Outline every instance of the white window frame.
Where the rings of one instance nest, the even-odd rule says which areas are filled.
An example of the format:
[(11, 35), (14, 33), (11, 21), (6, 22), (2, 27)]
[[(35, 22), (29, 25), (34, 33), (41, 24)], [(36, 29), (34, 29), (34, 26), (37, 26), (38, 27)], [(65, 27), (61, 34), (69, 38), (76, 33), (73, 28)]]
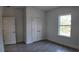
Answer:
[[(71, 17), (71, 14), (64, 14), (66, 15), (62, 15), (58, 16), (58, 36), (70, 37), (71, 37), (71, 25), (61, 25), (60, 22), (60, 17), (70, 15)], [(62, 27), (63, 26), (70, 26), (70, 32), (69, 36), (63, 34), (63, 35), (60, 34), (60, 30), (61, 32), (60, 27)]]

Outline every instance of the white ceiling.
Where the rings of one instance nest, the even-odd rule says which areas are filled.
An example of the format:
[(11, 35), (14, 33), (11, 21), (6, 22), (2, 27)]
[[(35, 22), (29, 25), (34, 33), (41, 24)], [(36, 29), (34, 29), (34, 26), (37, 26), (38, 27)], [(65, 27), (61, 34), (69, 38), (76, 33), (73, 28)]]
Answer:
[(56, 8), (60, 7), (58, 6), (33, 6), (40, 9), (46, 11)]

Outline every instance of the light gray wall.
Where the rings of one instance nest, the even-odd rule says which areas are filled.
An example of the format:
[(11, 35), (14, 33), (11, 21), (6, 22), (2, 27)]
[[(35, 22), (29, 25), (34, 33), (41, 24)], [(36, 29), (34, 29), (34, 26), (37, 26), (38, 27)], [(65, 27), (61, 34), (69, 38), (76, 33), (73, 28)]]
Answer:
[(3, 10), (1, 6), (0, 9), (0, 52), (3, 52), (4, 50), (3, 38), (2, 26), (2, 10)]
[(24, 42), (23, 35), (23, 15), (24, 17), (23, 13), (23, 9), (19, 8), (18, 9), (17, 7), (15, 16), (16, 18), (16, 40), (17, 38), (16, 42)]
[(23, 35), (24, 43), (26, 43), (26, 32), (27, 34), (26, 29), (26, 6), (23, 11)]
[(45, 22), (44, 24), (45, 18), (45, 13), (42, 11), (33, 7), (26, 7), (26, 34), (27, 32), (26, 37), (26, 44), (31, 43), (33, 42), (31, 41), (33, 41), (31, 36), (32, 32), (31, 27), (31, 23), (32, 17), (39, 17), (43, 19), (42, 21), (43, 23), (43, 40), (44, 38), (44, 34), (45, 28), (44, 30), (45, 26)]
[[(47, 39), (52, 41), (66, 45), (70, 46), (71, 47), (78, 48), (79, 50), (79, 7), (62, 7), (60, 8), (59, 8), (55, 10), (49, 11), (47, 14)], [(61, 15), (65, 14), (69, 14), (70, 13), (71, 14), (72, 24), (71, 29), (72, 27), (71, 33), (71, 37), (70, 38), (61, 36), (58, 36), (58, 16)]]
[(3, 16), (14, 16), (15, 17), (15, 21), (16, 33), (16, 38), (17, 40), (15, 41), (19, 42), (23, 42), (24, 41), (23, 36), (23, 9), (21, 8), (9, 7), (4, 7), (3, 12)]
[(15, 16), (15, 8), (11, 7), (3, 7), (3, 16)]

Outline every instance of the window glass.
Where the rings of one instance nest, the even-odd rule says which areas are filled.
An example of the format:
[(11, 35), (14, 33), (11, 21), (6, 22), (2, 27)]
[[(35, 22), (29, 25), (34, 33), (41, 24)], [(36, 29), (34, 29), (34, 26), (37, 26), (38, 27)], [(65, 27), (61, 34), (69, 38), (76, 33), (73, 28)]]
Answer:
[(71, 15), (62, 15), (64, 16), (59, 16), (59, 22), (58, 35), (60, 35), (70, 37), (71, 35)]

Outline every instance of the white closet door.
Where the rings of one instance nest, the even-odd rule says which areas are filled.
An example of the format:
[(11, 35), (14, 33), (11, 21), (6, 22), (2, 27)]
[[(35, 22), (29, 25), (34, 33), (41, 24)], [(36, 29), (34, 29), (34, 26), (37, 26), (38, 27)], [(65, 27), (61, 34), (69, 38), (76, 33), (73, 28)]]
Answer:
[(32, 42), (38, 41), (42, 39), (42, 23), (41, 19), (37, 17), (38, 18), (32, 18)]
[(37, 35), (38, 41), (42, 39), (43, 28), (42, 19), (40, 18), (36, 18), (38, 19), (37, 22), (37, 31), (38, 37)]
[(16, 39), (15, 34), (16, 36), (15, 29), (15, 17), (3, 17), (3, 24), (4, 36), (4, 43), (7, 44), (15, 44), (16, 43)]

